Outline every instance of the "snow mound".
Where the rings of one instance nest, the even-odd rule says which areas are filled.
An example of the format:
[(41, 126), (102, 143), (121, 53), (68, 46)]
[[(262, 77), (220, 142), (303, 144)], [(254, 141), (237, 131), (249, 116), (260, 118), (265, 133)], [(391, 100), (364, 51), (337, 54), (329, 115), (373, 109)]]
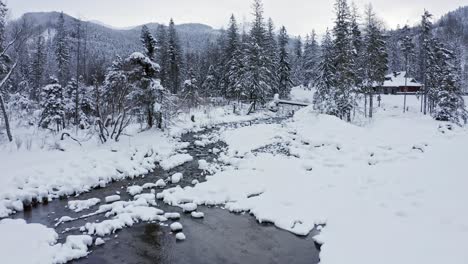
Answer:
[(191, 212), (191, 216), (194, 218), (198, 219), (200, 218), (204, 218), (204, 213), (202, 212)]
[(177, 233), (175, 237), (176, 237), (176, 239), (180, 241), (184, 241), (186, 238), (185, 234), (181, 232)]
[(191, 155), (187, 154), (178, 154), (171, 156), (172, 157), (166, 159), (161, 162), (160, 161), (160, 165), (163, 169), (167, 171), (179, 166), (183, 165), (185, 163), (193, 160), (193, 158)]
[(68, 207), (71, 211), (72, 210), (77, 213), (90, 208), (100, 203), (101, 201), (100, 199), (96, 198), (90, 198), (92, 199), (84, 200), (79, 200), (69, 201), (68, 203)]
[(192, 212), (196, 210), (197, 210), (197, 204), (193, 203), (188, 203), (184, 204), (180, 205), (180, 206), (183, 210), (185, 212)]
[(127, 192), (132, 196), (134, 196), (141, 193), (143, 191), (143, 187), (139, 186), (134, 185), (136, 186), (131, 186), (127, 188)]
[(120, 195), (113, 195), (105, 197), (105, 202), (108, 203), (112, 203), (120, 200), (120, 198), (121, 200)]
[(172, 175), (171, 178), (171, 182), (174, 184), (179, 183), (183, 177), (183, 174), (181, 173), (176, 173)]
[(173, 232), (177, 232), (182, 230), (183, 228), (182, 224), (178, 222), (175, 222), (171, 224), (170, 227), (171, 231)]
[(23, 220), (4, 219), (0, 221), (0, 256), (2, 256), (2, 263), (31, 264), (65, 263), (72, 260), (84, 257), (88, 254), (88, 248), (92, 243), (92, 239), (89, 235), (68, 236), (63, 244), (57, 244), (58, 234), (52, 229), (40, 224), (28, 224)]
[(156, 187), (161, 188), (167, 187), (166, 186), (166, 184), (164, 180), (163, 179), (159, 179), (156, 183)]

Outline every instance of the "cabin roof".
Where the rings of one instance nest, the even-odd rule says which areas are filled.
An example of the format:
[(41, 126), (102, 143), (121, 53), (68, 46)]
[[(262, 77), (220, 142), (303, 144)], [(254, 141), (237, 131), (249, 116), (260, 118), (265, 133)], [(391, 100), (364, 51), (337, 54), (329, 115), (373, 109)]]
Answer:
[(415, 79), (409, 76), (407, 78), (407, 82), (405, 86), (405, 78), (406, 74), (405, 70), (400, 72), (394, 72), (386, 76), (385, 79), (386, 79), (382, 87), (420, 87), (423, 85), (419, 83), (415, 80)]

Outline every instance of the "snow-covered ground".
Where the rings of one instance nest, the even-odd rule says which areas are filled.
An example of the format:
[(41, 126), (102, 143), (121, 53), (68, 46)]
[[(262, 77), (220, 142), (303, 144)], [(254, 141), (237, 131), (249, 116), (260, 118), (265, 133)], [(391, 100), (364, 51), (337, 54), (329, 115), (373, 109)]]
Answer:
[[(141, 132), (139, 125), (134, 125), (128, 128), (124, 137), (118, 142), (99, 143), (97, 139), (89, 136), (87, 131), (81, 131), (77, 137), (72, 131), (72, 135), (81, 141), (81, 145), (70, 139), (59, 140), (60, 136), (32, 127), (18, 126), (14, 128), (15, 143), (0, 142), (0, 218), (7, 217), (14, 212), (23, 210), (23, 203), (27, 204), (35, 200), (40, 202), (45, 199), (50, 200), (63, 196), (70, 196), (90, 191), (96, 187), (105, 187), (110, 181), (141, 176), (153, 170), (158, 162), (168, 170), (192, 159), (186, 154), (179, 154), (178, 150), (187, 146), (178, 137), (184, 132), (195, 131), (220, 123), (239, 122), (268, 117), (268, 113), (262, 112), (247, 116), (243, 114), (233, 114), (231, 107), (217, 107), (213, 108), (193, 110), (189, 113), (182, 113), (175, 117), (166, 131), (150, 130)], [(64, 244), (57, 244), (57, 235), (54, 230), (39, 224), (28, 224), (23, 221), (12, 221), (5, 219), (0, 224), (0, 230), (10, 230), (0, 233), (0, 256), (12, 256), (5, 263), (64, 263), (69, 260), (82, 257), (87, 255), (87, 247), (93, 243), (90, 236), (68, 236)], [(160, 209), (148, 206), (155, 205), (153, 193), (153, 201), (143, 200), (149, 194), (135, 195), (135, 202), (114, 202), (111, 207), (103, 205), (99, 209), (111, 210), (108, 214), (115, 217), (99, 224), (89, 224), (83, 230), (90, 234), (105, 234), (140, 221), (165, 220)], [(89, 208), (99, 203), (98, 199), (70, 201), (69, 207), (76, 212)], [(56, 224), (76, 220), (65, 216)], [(135, 194), (139, 192), (135, 188), (128, 191)], [(191, 122), (191, 115), (195, 115), (195, 122)], [(94, 244), (103, 244), (99, 240)], [(19, 256), (26, 251), (27, 255)], [(17, 243), (11, 243), (14, 239)]]
[[(402, 96), (383, 96), (381, 105), (372, 121), (360, 126), (347, 123), (334, 117), (316, 114), (310, 107), (298, 111), (293, 119), (282, 124), (257, 125), (229, 130), (222, 133), (221, 137), (230, 147), (220, 158), (226, 165), (224, 169), (207, 178), (207, 182), (190, 187), (165, 190), (162, 195), (165, 202), (175, 205), (189, 201), (199, 204), (222, 204), (228, 209), (235, 212), (248, 211), (261, 222), (270, 222), (281, 228), (299, 235), (307, 235), (318, 223), (327, 225), (316, 239), (323, 244), (321, 251), (321, 263), (328, 264), (357, 263), (365, 264), (386, 263), (465, 263), (468, 259), (468, 193), (466, 189), (468, 182), (465, 163), (468, 156), (468, 129), (455, 126), (450, 130), (446, 123), (437, 122), (419, 113), (419, 101), (413, 96), (408, 96), (409, 112), (402, 114)], [(266, 151), (254, 151), (267, 147)]]
[[(64, 244), (57, 244), (57, 234), (44, 226), (16, 220), (2, 220), (0, 228), (10, 235), (0, 236), (0, 256), (21, 245), (9, 243), (15, 232), (20, 236), (19, 241), (30, 241), (25, 247), (41, 248), (37, 253), (39, 263), (59, 263), (86, 255), (93, 242), (90, 236), (104, 236), (140, 221), (156, 221), (163, 222), (180, 217), (154, 207), (158, 198), (171, 205), (178, 206), (195, 217), (203, 217), (197, 210), (199, 205), (221, 205), (234, 212), (250, 212), (261, 222), (268, 222), (298, 235), (306, 235), (319, 224), (325, 226), (316, 240), (321, 243), (321, 264), (358, 263), (362, 264), (389, 263), (465, 263), (468, 258), (468, 202), (466, 168), (464, 162), (468, 156), (468, 129), (435, 121), (419, 113), (419, 101), (413, 96), (408, 97), (409, 113), (402, 114), (402, 96), (383, 96), (382, 106), (376, 109), (375, 118), (371, 121), (355, 120), (359, 125), (346, 123), (334, 117), (316, 114), (310, 107), (299, 110), (292, 119), (279, 124), (260, 124), (222, 129), (219, 133), (200, 138), (198, 144), (203, 145), (218, 139), (224, 140), (229, 147), (218, 154), (221, 167), (199, 162), (200, 167), (216, 172), (207, 181), (182, 188), (180, 186), (163, 190), (159, 193), (141, 193), (145, 188), (164, 187), (162, 183), (149, 183), (145, 186), (131, 186), (126, 190), (134, 196), (134, 201), (116, 201), (111, 204), (102, 204), (94, 214), (104, 213), (108, 219), (99, 223), (88, 223), (80, 229), (88, 235), (68, 237)], [(36, 197), (52, 198), (87, 191), (96, 186), (104, 186), (111, 180), (142, 175), (152, 170), (158, 161), (166, 170), (191, 160), (189, 156), (177, 151), (187, 145), (178, 139), (179, 134), (219, 123), (244, 121), (264, 117), (265, 113), (252, 116), (231, 115), (229, 109), (199, 112), (195, 123), (190, 122), (190, 115), (183, 115), (165, 132), (150, 131), (129, 133), (133, 136), (103, 146), (91, 141), (85, 142), (81, 147), (72, 141), (60, 141), (53, 150), (44, 148), (20, 149), (3, 147), (0, 157), (0, 213), (4, 216), (22, 208), (22, 201)], [(99, 200), (76, 200), (69, 203), (69, 209), (75, 211), (97, 206)], [(295, 88), (290, 99), (300, 101), (310, 100), (313, 92)], [(58, 223), (74, 220), (63, 216)], [(178, 233), (177, 239), (184, 240), (186, 235)], [(31, 263), (26, 259), (18, 257), (21, 263)], [(178, 179), (183, 175), (175, 174), (170, 180)]]
[[(156, 167), (155, 162), (160, 162), (165, 169), (170, 169), (192, 159), (186, 154), (176, 154), (177, 150), (186, 146), (177, 139), (183, 132), (196, 131), (215, 124), (233, 122), (240, 122), (265, 117), (265, 113), (259, 113), (247, 116), (232, 114), (232, 109), (225, 107), (194, 110), (189, 114), (183, 113), (173, 120), (167, 131), (163, 132), (155, 130), (140, 132), (140, 128), (136, 125), (127, 129), (126, 133), (131, 136), (124, 137), (118, 142), (109, 142), (103, 145), (94, 138), (81, 142), (82, 146), (68, 138), (62, 141), (49, 133), (35, 128), (19, 128), (14, 130), (17, 139), (22, 138), (21, 142), (0, 144), (0, 217), (5, 217), (14, 212), (22, 210), (22, 201), (52, 199), (61, 196), (68, 196), (88, 191), (97, 186), (104, 187), (109, 181), (144, 175)], [(191, 114), (196, 116), (195, 123), (190, 120)], [(85, 139), (85, 134), (80, 136)]]

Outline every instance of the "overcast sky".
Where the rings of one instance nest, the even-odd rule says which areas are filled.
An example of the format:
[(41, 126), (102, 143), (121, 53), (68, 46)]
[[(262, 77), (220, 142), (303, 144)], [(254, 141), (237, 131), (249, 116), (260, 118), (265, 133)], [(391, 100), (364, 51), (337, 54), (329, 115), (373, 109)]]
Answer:
[[(177, 24), (191, 22), (203, 23), (217, 28), (225, 27), (231, 13), (235, 14), (239, 22), (251, 19), (251, 0), (6, 0), (8, 6), (11, 10), (13, 19), (26, 12), (41, 11), (62, 11), (73, 16), (88, 20), (97, 20), (109, 25), (117, 27), (127, 27), (152, 22), (161, 22), (166, 23), (172, 16)], [(289, 33), (295, 35), (304, 35), (314, 29), (321, 33), (328, 27), (332, 27), (333, 15), (333, 6), (334, 0), (264, 0), (265, 15), (273, 18), (276, 26), (285, 25)], [(373, 6), (379, 17), (383, 19), (388, 27), (395, 27), (407, 23), (412, 24), (416, 23), (425, 8), (438, 17), (463, 5), (468, 5), (468, 0), (354, 0), (358, 7), (363, 10), (364, 5), (370, 2)]]

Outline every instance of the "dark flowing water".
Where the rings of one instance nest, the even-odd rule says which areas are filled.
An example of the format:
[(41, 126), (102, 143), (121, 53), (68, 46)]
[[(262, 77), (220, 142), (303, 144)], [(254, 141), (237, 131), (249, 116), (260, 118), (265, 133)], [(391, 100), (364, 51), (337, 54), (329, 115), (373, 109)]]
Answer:
[[(182, 215), (180, 221), (184, 227), (183, 231), (187, 238), (184, 242), (177, 242), (174, 235), (167, 226), (156, 223), (141, 223), (123, 229), (105, 238), (107, 244), (90, 247), (91, 252), (88, 257), (73, 261), (72, 263), (112, 264), (117, 263), (139, 264), (154, 263), (198, 263), (202, 264), (233, 263), (286, 263), (290, 264), (301, 263), (313, 264), (319, 262), (319, 250), (312, 238), (312, 234), (306, 237), (299, 237), (270, 225), (260, 224), (250, 214), (233, 214), (226, 210), (215, 207), (199, 207), (199, 211), (206, 213), (204, 219), (194, 219), (188, 214), (183, 214), (180, 208), (165, 205), (162, 201), (158, 201), (158, 207), (166, 212), (178, 212)], [(193, 144), (198, 136), (210, 133), (218, 128), (213, 128), (197, 133), (190, 133), (183, 136), (182, 140), (191, 144), (184, 151), (193, 156), (194, 160), (167, 172), (159, 168), (144, 177), (111, 183), (105, 188), (95, 190), (70, 199), (78, 199), (82, 200), (97, 197), (103, 201), (105, 197), (120, 192), (121, 200), (132, 200), (131, 196), (125, 191), (127, 187), (133, 185), (142, 185), (149, 182), (153, 183), (160, 179), (164, 179), (176, 172), (183, 172), (184, 176), (183, 180), (178, 184), (182, 186), (190, 185), (193, 179), (203, 182), (205, 177), (198, 168), (198, 160), (203, 159), (211, 162), (217, 155), (209, 151), (212, 147), (223, 148), (223, 143), (219, 142), (202, 147)], [(33, 223), (40, 223), (53, 228), (57, 218), (64, 216), (78, 217), (96, 210), (97, 206), (86, 211), (76, 213), (66, 208), (68, 199), (54, 200), (45, 206), (41, 204), (28, 211), (18, 213), (12, 218), (21, 218)], [(101, 221), (105, 220), (104, 215), (96, 215), (88, 218), (62, 224), (54, 228), (60, 235), (61, 241), (69, 234), (80, 234), (77, 229), (88, 222)], [(272, 119), (264, 122), (278, 122), (282, 119)]]

